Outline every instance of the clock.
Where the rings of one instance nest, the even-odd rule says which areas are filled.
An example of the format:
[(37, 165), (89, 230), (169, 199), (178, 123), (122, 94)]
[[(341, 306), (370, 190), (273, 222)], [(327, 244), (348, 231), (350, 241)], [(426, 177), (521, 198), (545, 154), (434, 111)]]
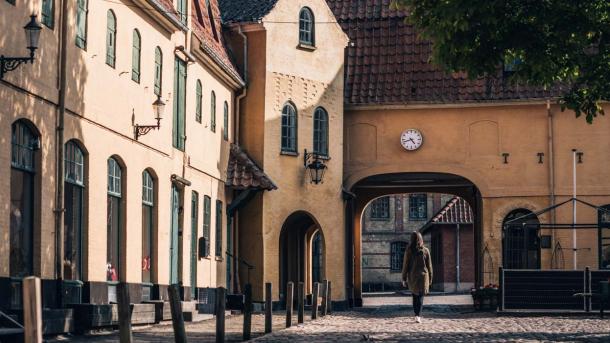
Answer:
[(418, 150), (416, 149), (420, 148), (423, 142), (423, 137), (420, 131), (416, 129), (408, 129), (401, 133), (401, 144), (406, 150), (411, 151)]

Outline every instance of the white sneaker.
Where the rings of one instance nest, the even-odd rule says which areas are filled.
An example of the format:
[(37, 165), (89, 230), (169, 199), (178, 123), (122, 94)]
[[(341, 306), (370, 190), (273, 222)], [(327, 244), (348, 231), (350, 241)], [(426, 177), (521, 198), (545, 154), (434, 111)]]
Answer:
[(417, 323), (421, 323), (421, 317), (420, 316), (416, 316), (416, 321)]

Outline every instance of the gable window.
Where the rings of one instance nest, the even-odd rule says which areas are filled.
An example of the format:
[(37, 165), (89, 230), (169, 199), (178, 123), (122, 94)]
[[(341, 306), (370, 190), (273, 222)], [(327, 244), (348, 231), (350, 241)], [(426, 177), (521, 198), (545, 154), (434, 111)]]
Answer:
[(155, 182), (150, 172), (144, 171), (142, 174), (142, 283), (152, 283), (152, 273), (154, 262), (153, 258), (154, 226), (155, 188)]
[(155, 95), (160, 96), (161, 96), (162, 86), (162, 79), (163, 57), (161, 49), (161, 48), (157, 46), (155, 50), (155, 63), (154, 86), (154, 91)]
[(386, 196), (386, 197), (379, 198), (375, 200), (370, 204), (371, 210), (370, 215), (372, 220), (390, 220), (390, 198)]
[(229, 111), (228, 104), (225, 100), (224, 104), (223, 119), (223, 137), (225, 141), (228, 141), (229, 135)]
[(281, 118), (281, 152), (297, 153), (297, 122), (296, 109), (292, 104), (288, 103), (283, 107)]
[(210, 252), (210, 236), (211, 214), (211, 199), (208, 195), (204, 196), (203, 221), (203, 236), (205, 243), (205, 250), (203, 254), (205, 256), (209, 256)]
[(115, 158), (109, 158), (107, 162), (108, 172), (107, 205), (107, 262), (106, 266), (107, 276), (107, 281), (118, 281), (120, 273), (120, 233), (122, 230), (123, 215), (122, 210), (123, 197), (122, 188), (122, 169)]
[(116, 17), (112, 10), (108, 10), (107, 15), (107, 21), (106, 44), (106, 64), (114, 68), (116, 59), (115, 52), (116, 54)]
[(313, 12), (309, 8), (305, 7), (301, 9), (299, 16), (299, 40), (300, 44), (310, 46), (314, 46), (315, 42), (314, 32), (315, 34), (314, 19)]
[(216, 200), (216, 216), (215, 239), (215, 256), (222, 258), (222, 225), (223, 221), (222, 218), (223, 210), (222, 208), (224, 203), (220, 200)]
[(390, 272), (401, 272), (403, 264), (404, 256), (405, 251), (407, 247), (407, 242), (391, 242), (390, 263)]
[(174, 101), (173, 120), (173, 129), (172, 133), (173, 141), (173, 147), (180, 150), (184, 150), (185, 138), (185, 124), (186, 90), (186, 80), (187, 76), (186, 63), (182, 60), (176, 57), (175, 61), (174, 90), (175, 97)]
[(427, 219), (427, 194), (410, 194), (409, 197), (409, 219), (414, 220), (423, 220)]
[(52, 29), (54, 28), (54, 0), (42, 0), (41, 20), (42, 24), (43, 24), (49, 28)]
[(76, 31), (76, 38), (75, 43), (77, 47), (84, 49), (86, 48), (87, 38), (87, 20), (88, 4), (88, 0), (78, 0), (77, 3)]
[(328, 115), (325, 109), (319, 106), (315, 111), (314, 116), (313, 144), (314, 152), (315, 153), (322, 156), (328, 156)]
[(187, 23), (187, 0), (177, 0), (177, 7), (176, 9), (180, 19), (183, 24), (186, 25)]
[(210, 128), (212, 132), (216, 132), (216, 96), (214, 91), (212, 91), (211, 94), (211, 119), (211, 126)]
[(74, 141), (68, 141), (65, 146), (65, 189), (64, 198), (65, 204), (64, 257), (63, 261), (64, 271), (64, 278), (67, 280), (82, 280), (82, 245), (84, 192), (85, 188), (84, 181), (84, 153)]
[(140, 73), (141, 51), (141, 37), (139, 32), (136, 28), (133, 32), (132, 53), (132, 80), (138, 83), (140, 82)]
[(195, 118), (198, 123), (202, 123), (202, 85), (200, 80), (197, 80), (196, 87), (196, 118)]
[(213, 35), (215, 40), (218, 41), (219, 39), (215, 23), (215, 20), (213, 11), (210, 0), (206, 0), (206, 5), (209, 19)]

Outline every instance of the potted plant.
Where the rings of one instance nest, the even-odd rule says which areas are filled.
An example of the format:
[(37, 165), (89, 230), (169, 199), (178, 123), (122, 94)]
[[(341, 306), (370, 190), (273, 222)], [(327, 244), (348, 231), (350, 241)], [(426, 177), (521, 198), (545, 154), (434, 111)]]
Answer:
[(492, 311), (497, 309), (498, 301), (498, 285), (493, 284), (489, 284), (483, 287), (475, 288), (471, 288), (471, 294), (473, 298), (473, 302), (475, 310), (480, 311)]

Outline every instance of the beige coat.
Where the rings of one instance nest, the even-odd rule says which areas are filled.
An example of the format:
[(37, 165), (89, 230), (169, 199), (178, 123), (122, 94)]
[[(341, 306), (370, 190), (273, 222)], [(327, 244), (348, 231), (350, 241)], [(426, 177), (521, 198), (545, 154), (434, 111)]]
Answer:
[(433, 271), (431, 262), (430, 251), (424, 247), (417, 253), (412, 253), (411, 249), (407, 248), (404, 255), (402, 273), (402, 280), (407, 282), (408, 286), (412, 293), (419, 295), (423, 295), (428, 294), (433, 277)]

